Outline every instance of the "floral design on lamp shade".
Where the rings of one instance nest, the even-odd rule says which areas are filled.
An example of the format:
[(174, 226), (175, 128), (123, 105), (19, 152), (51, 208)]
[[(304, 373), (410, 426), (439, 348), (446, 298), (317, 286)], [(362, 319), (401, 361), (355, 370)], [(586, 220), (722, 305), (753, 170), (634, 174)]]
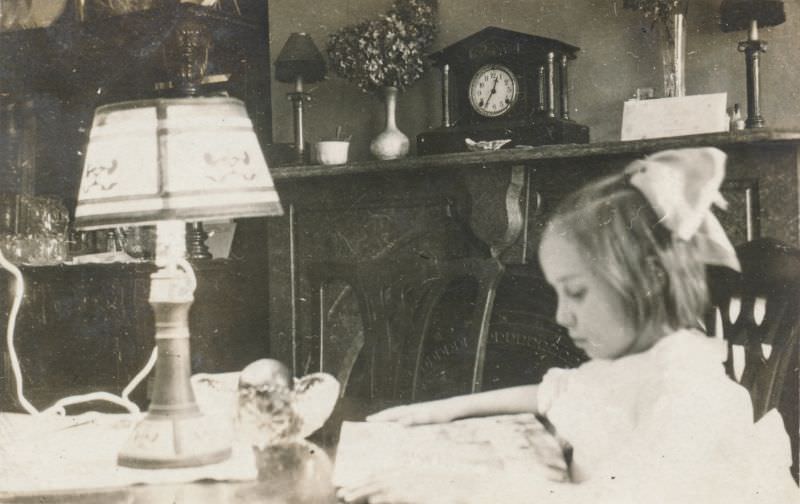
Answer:
[(118, 167), (117, 160), (112, 160), (110, 166), (92, 166), (86, 169), (85, 180), (83, 186), (83, 192), (87, 193), (98, 188), (101, 191), (106, 191), (114, 188), (118, 184), (115, 173)]
[(215, 157), (213, 154), (206, 152), (203, 157), (205, 161), (204, 171), (207, 178), (215, 182), (223, 182), (229, 177), (240, 177), (244, 180), (249, 181), (253, 180), (257, 176), (254, 170), (250, 163), (250, 157), (248, 152), (244, 151), (239, 155), (227, 155)]

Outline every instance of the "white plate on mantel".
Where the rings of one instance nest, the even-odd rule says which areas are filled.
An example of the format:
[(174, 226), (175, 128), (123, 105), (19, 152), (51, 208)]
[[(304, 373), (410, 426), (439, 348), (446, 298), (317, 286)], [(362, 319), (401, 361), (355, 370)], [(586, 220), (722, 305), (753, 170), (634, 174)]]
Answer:
[(464, 140), (468, 150), (472, 152), (483, 151), (493, 151), (499, 149), (510, 142), (511, 142), (511, 139), (502, 139), (486, 141), (475, 141), (469, 138), (467, 138)]

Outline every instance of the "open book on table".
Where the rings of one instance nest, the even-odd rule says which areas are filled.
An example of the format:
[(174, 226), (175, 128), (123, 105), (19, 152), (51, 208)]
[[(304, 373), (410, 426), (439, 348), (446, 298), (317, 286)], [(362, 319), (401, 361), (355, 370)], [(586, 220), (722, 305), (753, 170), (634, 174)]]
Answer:
[(382, 422), (343, 422), (334, 467), (333, 483), (339, 487), (347, 487), (372, 474), (384, 474), (410, 467), (416, 470), (436, 470), (471, 471), (481, 475), (493, 470), (514, 471), (529, 477), (563, 481), (568, 480), (569, 473), (562, 446), (554, 435), (532, 414), (518, 414), (465, 419), (447, 423), (406, 427), (396, 423)]

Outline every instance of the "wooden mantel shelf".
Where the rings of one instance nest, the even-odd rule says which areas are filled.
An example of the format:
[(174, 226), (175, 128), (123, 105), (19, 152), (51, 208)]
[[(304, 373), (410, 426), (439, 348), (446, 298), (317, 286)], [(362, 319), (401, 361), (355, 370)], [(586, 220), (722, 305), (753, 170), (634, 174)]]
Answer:
[(282, 166), (271, 168), (271, 173), (276, 180), (288, 180), (394, 171), (408, 171), (451, 168), (492, 164), (523, 164), (529, 162), (593, 156), (609, 156), (652, 152), (666, 149), (690, 147), (711, 146), (723, 147), (738, 144), (793, 142), (800, 142), (800, 130), (786, 130), (760, 129), (741, 131), (622, 142), (604, 142), (584, 144), (551, 145), (520, 149), (504, 149), (488, 152), (470, 152), (421, 156), (389, 161), (360, 161), (336, 166), (308, 165)]

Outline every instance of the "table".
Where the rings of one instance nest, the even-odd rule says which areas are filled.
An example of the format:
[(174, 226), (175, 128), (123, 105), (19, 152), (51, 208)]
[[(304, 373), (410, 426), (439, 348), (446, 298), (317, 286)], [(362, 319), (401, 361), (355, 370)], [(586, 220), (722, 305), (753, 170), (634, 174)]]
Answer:
[[(210, 503), (263, 503), (322, 504), (336, 502), (335, 491), (331, 481), (332, 470), (339, 428), (344, 420), (363, 420), (367, 413), (376, 410), (375, 406), (370, 407), (366, 403), (348, 398), (340, 401), (326, 425), (306, 442), (256, 451), (256, 461), (258, 469), (258, 480), (238, 482), (201, 482), (131, 486), (122, 488), (66, 491), (38, 492), (24, 495), (3, 493), (2, 465), (0, 465), (0, 501), (36, 504), (52, 503), (111, 504), (162, 503), (166, 504), (189, 503), (195, 504)], [(0, 464), (5, 457), (13, 457), (13, 452), (5, 452), (0, 442)], [(0, 418), (9, 417), (10, 413), (0, 413)]]
[[(0, 501), (37, 504), (50, 503), (112, 504), (157, 503), (171, 504), (176, 503), (273, 503), (322, 504), (336, 501), (333, 487), (330, 481), (331, 460), (322, 448), (310, 456), (301, 444), (294, 447), (271, 452), (258, 462), (265, 467), (258, 481), (244, 482), (204, 482), (135, 486), (119, 489), (40, 493), (22, 496), (7, 497), (0, 493)], [(281, 460), (281, 466), (269, 465), (276, 460)]]
[[(257, 480), (234, 482), (199, 482), (171, 484), (138, 485), (105, 489), (40, 492), (21, 495), (9, 495), (2, 492), (2, 470), (0, 470), (0, 501), (40, 504), (52, 502), (65, 503), (165, 503), (266, 503), (321, 504), (337, 502), (333, 482), (333, 462), (337, 449), (340, 427), (345, 420), (363, 420), (365, 412), (375, 410), (364, 403), (345, 399), (340, 402), (326, 425), (308, 441), (256, 450)], [(427, 452), (453, 461), (439, 467), (460, 466), (481, 470), (485, 465), (502, 466), (497, 456), (503, 456), (515, 467), (520, 467), (520, 459), (525, 458), (523, 465), (532, 469), (525, 474), (532, 474), (537, 471), (536, 463), (543, 467), (541, 449), (532, 445), (540, 442), (525, 443), (523, 451), (516, 448), (520, 443), (517, 436), (524, 431), (531, 441), (541, 439), (531, 432), (545, 433), (546, 427), (536, 422), (531, 414), (528, 421), (519, 420), (521, 416), (491, 417), (426, 427), (417, 431), (418, 436), (409, 436), (408, 440), (415, 439), (429, 447), (441, 438), (443, 450)], [(348, 445), (351, 462), (369, 458), (361, 456), (366, 448), (375, 461), (385, 457), (374, 457), (373, 445), (385, 450), (385, 443), (376, 441), (372, 444), (359, 443)], [(396, 438), (387, 440), (407, 456), (409, 446), (403, 446), (404, 440)], [(386, 458), (402, 461), (403, 457), (389, 450)], [(456, 450), (452, 443), (457, 437), (467, 440)], [(10, 452), (5, 454), (0, 447), (0, 458), (15, 455)], [(368, 424), (370, 432), (381, 424)], [(431, 432), (445, 433), (439, 437), (431, 437)], [(492, 440), (492, 446), (487, 446), (487, 440)]]
[(11, 495), (0, 492), (0, 502), (39, 503), (99, 503), (106, 504), (163, 503), (167, 504), (182, 503), (273, 503), (322, 504), (335, 501), (334, 489), (331, 482), (332, 461), (327, 451), (311, 443), (297, 444), (266, 450), (258, 455), (259, 476), (257, 481), (235, 482), (200, 482), (169, 484), (139, 485), (121, 488), (78, 491), (66, 491), (40, 492), (22, 495)]

